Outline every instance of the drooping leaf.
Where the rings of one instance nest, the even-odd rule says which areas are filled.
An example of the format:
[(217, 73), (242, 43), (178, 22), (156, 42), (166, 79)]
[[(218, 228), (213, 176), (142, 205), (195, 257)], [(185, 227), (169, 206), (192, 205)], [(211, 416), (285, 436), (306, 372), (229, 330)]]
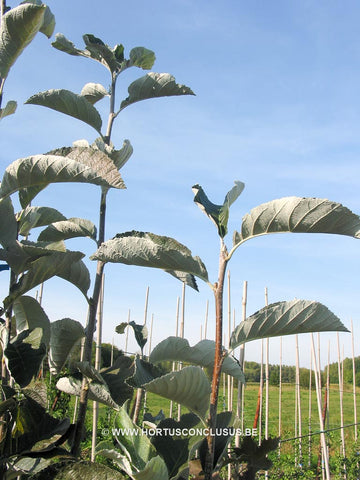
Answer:
[(238, 325), (231, 335), (230, 345), (232, 350), (242, 344), (256, 339), (310, 332), (335, 331), (348, 331), (338, 318), (325, 306), (318, 302), (305, 300), (294, 300), (286, 302), (278, 302), (265, 307), (249, 317)]
[(199, 291), (195, 277), (191, 274), (185, 272), (177, 271), (166, 270), (166, 272), (173, 276), (195, 290), (195, 291)]
[[(215, 342), (207, 339), (201, 341), (191, 348), (187, 340), (180, 337), (169, 337), (156, 345), (150, 355), (149, 362), (156, 363), (164, 361), (179, 361), (197, 365), (212, 370), (214, 364), (215, 348)], [(243, 382), (245, 382), (244, 374), (239, 364), (233, 356), (226, 356), (223, 363), (222, 372), (232, 376)]]
[(64, 252), (56, 251), (50, 251), (49, 255), (41, 257), (31, 263), (31, 267), (18, 281), (12, 288), (9, 296), (6, 298), (5, 303), (8, 304), (16, 298), (21, 295), (54, 276), (58, 276), (68, 281), (77, 287), (85, 296), (90, 284), (90, 278), (88, 270), (80, 260), (85, 255), (80, 252), (74, 252), (68, 251)]
[[(215, 435), (215, 443), (213, 465), (213, 469), (214, 469), (224, 453), (227, 446), (232, 437), (232, 436), (229, 432), (229, 425), (231, 424), (232, 416), (232, 411), (226, 411), (217, 414), (216, 421), (216, 428), (220, 433)], [(207, 438), (204, 438), (199, 446), (198, 452), (199, 452), (200, 459), (203, 469), (205, 469), (205, 465), (208, 446), (207, 442)]]
[(79, 237), (88, 237), (96, 241), (96, 228), (94, 224), (90, 221), (85, 219), (77, 218), (69, 218), (68, 220), (64, 220), (53, 223), (41, 232), (38, 238), (39, 241), (53, 241), (53, 242)]
[(7, 12), (2, 18), (0, 29), (0, 77), (6, 78), (12, 65), (13, 65), (18, 57), (26, 47), (33, 39), (42, 26), (45, 13), (45, 6), (39, 6), (28, 4), (24, 4), (14, 8)]
[(158, 480), (169, 480), (168, 470), (164, 461), (160, 456), (154, 457), (148, 462), (143, 470), (139, 472), (132, 475), (135, 480), (152, 480), (155, 478)]
[(120, 450), (114, 447), (114, 443), (111, 441), (105, 440), (98, 443), (95, 448), (96, 455), (100, 455), (113, 461), (114, 465), (115, 464), (131, 478), (132, 472), (132, 467), (129, 459), (127, 455), (122, 454)]
[(129, 140), (124, 140), (123, 145), (123, 147), (119, 150), (115, 150), (115, 149), (109, 154), (112, 159), (114, 162), (117, 169), (120, 170), (127, 162), (131, 156), (133, 152), (133, 148)]
[(70, 461), (67, 459), (66, 461), (53, 463), (39, 473), (32, 476), (32, 480), (45, 480), (49, 479), (56, 480), (71, 480), (75, 479), (98, 480), (126, 480), (126, 477), (119, 472), (105, 465), (96, 462), (74, 461)]
[(150, 233), (133, 231), (117, 235), (113, 239), (103, 243), (94, 255), (90, 257), (93, 260), (100, 260), (105, 262), (118, 263), (148, 267), (158, 268), (166, 270), (178, 270), (195, 275), (207, 282), (208, 276), (206, 269), (200, 258), (191, 256), (191, 252), (188, 248), (171, 238)]
[(183, 85), (177, 84), (174, 77), (167, 73), (157, 73), (151, 72), (129, 84), (128, 90), (129, 96), (121, 102), (120, 110), (122, 110), (128, 106), (139, 101), (153, 98), (169, 96), (190, 95), (195, 95), (190, 88)]
[(143, 386), (146, 390), (172, 400), (185, 406), (201, 418), (204, 418), (209, 406), (209, 396), (211, 389), (209, 381), (206, 375), (200, 367), (189, 366), (191, 367), (186, 367), (179, 371), (170, 373), (154, 380)]
[(227, 194), (222, 205), (217, 205), (211, 202), (206, 195), (203, 189), (200, 185), (194, 185), (192, 189), (195, 195), (194, 197), (194, 201), (205, 214), (213, 221), (217, 228), (220, 237), (223, 238), (227, 233), (228, 229), (227, 227), (230, 207), (242, 192), (245, 186), (241, 181), (235, 181), (235, 185)]
[(135, 367), (134, 362), (131, 358), (121, 354), (115, 361), (111, 367), (105, 368), (100, 371), (102, 377), (106, 383), (112, 398), (117, 405), (123, 405), (125, 401), (131, 399), (133, 395), (133, 388), (126, 382), (134, 373)]
[(117, 413), (114, 422), (115, 427), (118, 433), (115, 436), (118, 443), (122, 451), (130, 460), (135, 469), (143, 470), (150, 459), (156, 456), (157, 453), (149, 438), (143, 433), (141, 428), (134, 423), (127, 413), (125, 408), (121, 407)]
[(12, 100), (9, 100), (3, 109), (2, 107), (0, 110), (0, 120), (7, 116), (14, 114), (16, 110), (17, 106), (17, 102)]
[[(46, 4), (45, 7), (45, 12), (42, 24), (39, 30), (39, 31), (45, 35), (49, 38), (51, 37), (54, 31), (55, 27), (55, 18), (50, 9)], [(41, 0), (25, 0), (20, 4), (29, 4), (41, 6), (43, 4)]]
[(17, 235), (17, 224), (11, 199), (10, 198), (7, 198), (0, 200), (0, 242), (3, 247), (8, 247), (16, 241)]
[(72, 42), (66, 38), (63, 34), (59, 33), (58, 32), (55, 36), (55, 40), (52, 44), (53, 47), (59, 50), (74, 56), (88, 56), (82, 51), (76, 48)]
[(152, 442), (159, 454), (161, 455), (165, 462), (169, 473), (169, 478), (173, 478), (178, 472), (180, 468), (187, 464), (189, 456), (189, 448), (190, 438), (179, 435), (174, 436), (169, 434), (172, 430), (175, 432), (183, 432), (195, 427), (199, 424), (199, 418), (195, 415), (191, 413), (181, 415), (180, 422), (170, 418), (163, 419), (156, 427), (161, 433), (153, 437), (152, 438)]
[(37, 300), (29, 296), (20, 296), (13, 302), (13, 310), (16, 322), (16, 330), (18, 334), (25, 330), (31, 330), (38, 327), (42, 328), (43, 332), (43, 336), (42, 340), (47, 349), (50, 341), (50, 322), (45, 312)]
[(285, 233), (289, 232), (308, 233), (328, 233), (344, 235), (360, 238), (360, 217), (352, 212), (341, 204), (324, 199), (313, 198), (287, 197), (263, 204), (251, 210), (249, 214), (245, 215), (242, 222), (241, 232), (234, 232), (233, 241), (235, 248), (245, 241), (254, 237), (271, 233)]
[(89, 147), (79, 147), (72, 147), (68, 148), (66, 147), (52, 151), (51, 154), (63, 156), (69, 159), (78, 161), (96, 171), (103, 177), (107, 179), (109, 186), (121, 189), (126, 188), (122, 179), (107, 149), (101, 150), (97, 148)]
[(154, 52), (143, 47), (135, 47), (130, 51), (129, 58), (129, 66), (134, 66), (144, 69), (142, 70), (147, 70), (151, 69), (154, 63), (156, 58)]
[(34, 458), (23, 456), (25, 457), (16, 457), (8, 462), (7, 467), (7, 475), (10, 480), (17, 478), (21, 475), (27, 476), (35, 474), (40, 472), (47, 467), (51, 463), (51, 459), (44, 459)]
[(128, 323), (133, 329), (136, 341), (140, 348), (143, 349), (143, 348), (147, 342), (148, 336), (148, 331), (146, 325), (143, 325), (137, 324), (133, 321), (132, 321)]
[(117, 71), (119, 67), (114, 51), (100, 39), (91, 34), (86, 34), (82, 36), (86, 46), (86, 50), (90, 53), (90, 57), (98, 61), (106, 67), (113, 73)]
[(132, 377), (127, 379), (127, 383), (132, 386), (136, 388), (141, 388), (144, 384), (148, 383), (154, 379), (160, 377), (162, 374), (159, 369), (152, 364), (143, 360), (137, 355), (135, 359), (135, 371)]
[(77, 119), (93, 127), (96, 131), (100, 133), (102, 124), (101, 116), (97, 110), (84, 96), (75, 94), (75, 93), (65, 89), (52, 89), (34, 95), (25, 102), (27, 104), (38, 105), (46, 107), (65, 114)]
[[(88, 387), (88, 396), (89, 400), (95, 401), (103, 404), (112, 408), (117, 409), (118, 407), (112, 398), (109, 390), (106, 384), (103, 380), (101, 381), (94, 380), (89, 382)], [(64, 392), (69, 395), (80, 396), (82, 387), (82, 374), (76, 373), (69, 377), (63, 377), (58, 380), (56, 386), (57, 389)]]
[(47, 351), (42, 328), (36, 327), (37, 328), (24, 330), (10, 341), (4, 351), (5, 360), (8, 369), (14, 379), (22, 388), (27, 386), (40, 370), (41, 364), (45, 356)]
[(109, 93), (101, 84), (95, 83), (87, 83), (83, 88), (80, 94), (82, 96), (86, 98), (86, 100), (92, 104), (95, 104), (96, 102), (109, 95)]
[(100, 164), (98, 168), (94, 165), (94, 168), (88, 166), (82, 162), (59, 156), (51, 155), (37, 155), (17, 160), (7, 167), (4, 174), (0, 189), (0, 198), (5, 197), (21, 189), (25, 189), (29, 187), (36, 187), (35, 191), (32, 190), (23, 196), (22, 203), (23, 209), (35, 197), (37, 193), (51, 183), (72, 182), (89, 183), (111, 188), (121, 188), (118, 174), (116, 178), (112, 175), (114, 170), (118, 173), (115, 167), (111, 172), (109, 168), (106, 172), (104, 167)]
[(55, 222), (66, 220), (66, 217), (54, 208), (48, 207), (34, 207), (36, 206), (29, 207), (29, 206), (17, 214), (19, 225), (19, 234), (23, 236), (27, 236), (32, 228), (48, 225)]
[(50, 327), (51, 329), (49, 352), (48, 356), (50, 372), (54, 375), (58, 374), (62, 369), (69, 355), (73, 348), (85, 334), (84, 328), (82, 326), (79, 322), (69, 318), (65, 318), (51, 323)]

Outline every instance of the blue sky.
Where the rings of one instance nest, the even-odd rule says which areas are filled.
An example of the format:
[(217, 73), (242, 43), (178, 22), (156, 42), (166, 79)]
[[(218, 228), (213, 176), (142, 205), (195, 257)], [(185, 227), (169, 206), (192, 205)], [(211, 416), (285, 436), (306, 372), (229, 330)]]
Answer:
[[(360, 197), (358, 191), (360, 144), (360, 36), (358, 25), (360, 6), (355, 0), (342, 3), (331, 1), (186, 1), (108, 1), (98, 2), (78, 0), (70, 3), (48, 1), (57, 21), (56, 31), (64, 34), (79, 47), (83, 47), (82, 34), (91, 32), (110, 45), (124, 43), (126, 53), (135, 46), (144, 46), (155, 51), (157, 59), (153, 71), (172, 73), (178, 82), (190, 86), (197, 96), (169, 98), (140, 102), (124, 110), (117, 120), (112, 139), (118, 148), (127, 137), (134, 147), (133, 157), (121, 172), (128, 190), (109, 192), (107, 239), (120, 232), (134, 229), (172, 236), (186, 245), (205, 262), (212, 281), (216, 281), (219, 243), (215, 229), (193, 202), (191, 185), (200, 183), (214, 203), (220, 203), (236, 179), (245, 182), (246, 188), (232, 208), (227, 244), (231, 244), (231, 231), (240, 228), (241, 217), (257, 204), (289, 195), (328, 198), (343, 204), (360, 214)], [(269, 302), (298, 298), (313, 299), (324, 303), (349, 327), (353, 318), (356, 339), (360, 334), (360, 323), (358, 301), (360, 244), (352, 238), (319, 235), (273, 235), (249, 241), (237, 251), (230, 265), (233, 310), (240, 320), (242, 283), (248, 281), (248, 315), (264, 306), (264, 287), (269, 287)], [(5, 100), (16, 99), (19, 103), (17, 114), (3, 120), (1, 126), (1, 170), (16, 159), (66, 145), (80, 138), (94, 140), (96, 135), (91, 128), (73, 119), (40, 107), (21, 104), (33, 94), (51, 88), (66, 88), (78, 93), (86, 82), (110, 83), (106, 70), (94, 62), (69, 56), (51, 48), (49, 41), (41, 34), (28, 48), (13, 67), (5, 88)], [(110, 264), (106, 270), (104, 340), (123, 348), (124, 339), (114, 333), (115, 326), (126, 319), (130, 308), (132, 321), (142, 322), (146, 287), (150, 287), (148, 321), (154, 313), (154, 344), (174, 333), (177, 296), (181, 295), (181, 284), (163, 272)], [(77, 216), (97, 221), (99, 191), (95, 186), (73, 185), (55, 185), (38, 195), (36, 204), (54, 206), (67, 216)], [(45, 284), (43, 305), (52, 321), (67, 316), (85, 322), (86, 303), (74, 287), (58, 279)], [(211, 290), (199, 281), (200, 293), (186, 291), (185, 336), (193, 343), (200, 339), (200, 325), (204, 321), (206, 301), (210, 300), (209, 323), (214, 323)], [(127, 85), (144, 72), (133, 69), (120, 77), (117, 97), (119, 101), (127, 96)], [(289, 336), (284, 342), (284, 363), (294, 364), (295, 340)], [(336, 361), (336, 336), (323, 334), (323, 362), (327, 355), (327, 344), (330, 339), (331, 360)], [(309, 365), (309, 338), (306, 334), (300, 340), (300, 364)], [(90, 255), (96, 249), (90, 240), (69, 242), (69, 248), (79, 249)], [(247, 346), (247, 360), (259, 360), (259, 345), (255, 342)], [(270, 361), (278, 364), (278, 340), (270, 340)], [(341, 334), (345, 357), (351, 354), (350, 335)], [(6, 291), (7, 277), (1, 273), (2, 290)], [(106, 115), (107, 105), (104, 101), (98, 108)], [(213, 324), (209, 329), (209, 336), (213, 335)]]

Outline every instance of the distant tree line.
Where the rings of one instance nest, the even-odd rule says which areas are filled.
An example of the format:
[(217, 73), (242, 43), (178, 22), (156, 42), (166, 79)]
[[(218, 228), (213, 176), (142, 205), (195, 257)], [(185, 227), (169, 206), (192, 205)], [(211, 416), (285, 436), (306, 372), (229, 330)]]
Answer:
[[(260, 380), (261, 370), (261, 366), (259, 363), (250, 361), (245, 363), (245, 374), (246, 382), (251, 383), (258, 383)], [(346, 358), (342, 363), (344, 382), (346, 384), (352, 384), (353, 380), (353, 366), (352, 359)], [(296, 375), (296, 370), (295, 366), (291, 366), (283, 365), (281, 373), (283, 383), (295, 383)], [(280, 373), (280, 365), (269, 365), (269, 381), (270, 385), (279, 385)], [(300, 368), (300, 385), (303, 387), (309, 387), (310, 379), (310, 369), (306, 368)], [(333, 384), (338, 383), (338, 363), (336, 362), (329, 365), (329, 373), (330, 383)], [(360, 357), (355, 357), (355, 385), (360, 387)], [(327, 368), (326, 366), (322, 373), (322, 383), (326, 382), (327, 372)], [(315, 388), (314, 372), (312, 372), (312, 380), (311, 378), (312, 387)], [(263, 378), (265, 382), (265, 365), (263, 371)]]

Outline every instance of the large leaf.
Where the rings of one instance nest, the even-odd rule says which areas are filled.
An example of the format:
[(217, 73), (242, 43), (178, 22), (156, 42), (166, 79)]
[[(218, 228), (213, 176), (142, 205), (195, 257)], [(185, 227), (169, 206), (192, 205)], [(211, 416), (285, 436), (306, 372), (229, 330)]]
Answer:
[(201, 418), (204, 418), (209, 406), (209, 396), (211, 391), (211, 387), (208, 379), (206, 375), (200, 367), (189, 366), (180, 371), (170, 373), (154, 380), (143, 386), (146, 390), (172, 400), (185, 406)]
[(44, 256), (32, 262), (29, 269), (12, 288), (10, 294), (6, 299), (7, 304), (19, 296), (27, 292), (33, 288), (54, 276), (58, 276), (68, 281), (77, 287), (85, 296), (90, 284), (90, 278), (89, 273), (85, 265), (79, 260), (85, 255), (80, 252), (74, 252), (68, 251), (64, 252), (56, 251), (51, 251), (50, 255)]
[(0, 200), (0, 242), (2, 246), (7, 247), (15, 242), (17, 237), (17, 224), (12, 203), (10, 198), (7, 198)]
[(194, 197), (194, 201), (214, 223), (218, 230), (219, 235), (222, 239), (226, 235), (228, 231), (227, 227), (230, 207), (242, 192), (245, 186), (241, 181), (235, 181), (235, 185), (227, 194), (222, 205), (217, 205), (211, 202), (206, 195), (203, 189), (200, 185), (194, 185), (192, 189), (195, 195)]
[(338, 318), (326, 307), (320, 303), (314, 301), (302, 300), (295, 300), (286, 302), (278, 302), (265, 307), (248, 318), (237, 326), (231, 336), (230, 346), (232, 350), (242, 344), (256, 339), (310, 332), (335, 331), (348, 331)]
[(195, 291), (199, 291), (198, 288), (196, 280), (194, 276), (194, 275), (184, 272), (180, 271), (176, 271), (166, 270), (166, 272), (173, 276), (195, 290)]
[(13, 306), (13, 310), (15, 317), (17, 334), (25, 330), (32, 329), (39, 327), (43, 329), (43, 341), (47, 349), (50, 341), (50, 322), (45, 312), (37, 300), (29, 296), (21, 296), (14, 301)]
[(51, 183), (71, 182), (90, 183), (106, 187), (119, 188), (123, 188), (118, 177), (114, 179), (113, 171), (108, 174), (103, 169), (94, 165), (94, 168), (90, 167), (84, 163), (60, 156), (50, 155), (38, 155), (16, 160), (7, 167), (4, 174), (0, 189), (0, 198), (5, 197), (21, 189), (25, 189), (29, 187), (37, 187), (36, 191), (24, 196), (22, 203), (23, 208), (32, 200), (39, 191)]
[(55, 222), (66, 220), (66, 217), (54, 208), (48, 207), (29, 207), (29, 206), (16, 215), (19, 222), (19, 231), (20, 235), (27, 236), (32, 228), (48, 225)]
[(68, 220), (64, 220), (53, 223), (41, 232), (38, 238), (39, 241), (50, 241), (55, 242), (72, 238), (81, 237), (88, 237), (96, 241), (96, 228), (94, 224), (90, 221), (85, 219), (77, 218), (69, 218)]
[(133, 329), (136, 341), (140, 348), (143, 349), (143, 348), (147, 342), (148, 336), (148, 330), (146, 326), (147, 325), (143, 325), (137, 324), (133, 321), (129, 322), (124, 322), (116, 327), (116, 332), (120, 334), (124, 333), (125, 329), (127, 326), (131, 326)]
[[(42, 24), (39, 30), (39, 31), (45, 35), (49, 38), (51, 37), (54, 31), (55, 27), (55, 18), (50, 9), (48, 6), (45, 6), (45, 12)], [(23, 4), (29, 4), (41, 6), (43, 4), (41, 0), (25, 0), (20, 3)]]
[(63, 156), (69, 159), (77, 161), (91, 168), (99, 173), (102, 177), (106, 178), (110, 186), (121, 189), (126, 188), (117, 167), (114, 162), (109, 151), (109, 147), (102, 150), (98, 148), (74, 146), (76, 147), (66, 147), (49, 152), (51, 154)]
[(148, 462), (143, 470), (139, 472), (132, 475), (135, 480), (152, 480), (155, 478), (158, 480), (169, 480), (168, 470), (164, 461), (160, 456), (154, 457)]
[(141, 428), (134, 423), (127, 413), (124, 407), (121, 407), (115, 418), (115, 426), (117, 430), (116, 439), (124, 454), (128, 457), (135, 469), (143, 470), (150, 459), (156, 456), (156, 451), (150, 440), (143, 432)]
[(117, 235), (112, 239), (102, 244), (95, 254), (90, 257), (93, 260), (99, 260), (104, 262), (119, 263), (164, 269), (165, 270), (177, 270), (189, 273), (197, 276), (207, 282), (208, 276), (206, 269), (200, 258), (191, 256), (191, 252), (188, 248), (171, 238), (150, 233), (133, 231)]
[(132, 386), (136, 388), (142, 388), (144, 384), (148, 383), (154, 379), (159, 377), (163, 374), (158, 368), (151, 363), (147, 362), (136, 356), (134, 364), (135, 366), (135, 371), (132, 377), (127, 379), (127, 383)]
[(125, 381), (130, 378), (134, 373), (135, 367), (134, 362), (131, 358), (121, 354), (115, 361), (112, 366), (101, 370), (100, 373), (106, 384), (113, 400), (118, 405), (123, 405), (125, 401), (131, 399), (133, 394), (133, 388)]
[(167, 73), (157, 73), (151, 72), (146, 75), (136, 80), (128, 86), (128, 90), (129, 96), (121, 102), (120, 110), (134, 103), (147, 99), (169, 96), (190, 95), (195, 95), (190, 88), (183, 85), (177, 84), (174, 77)]
[(109, 95), (109, 93), (101, 84), (93, 83), (87, 83), (83, 88), (80, 94), (82, 96), (86, 98), (86, 100), (92, 104), (95, 104), (96, 102)]
[(65, 114), (82, 121), (92, 127), (98, 132), (100, 133), (102, 124), (102, 120), (100, 115), (96, 108), (83, 96), (64, 89), (52, 89), (33, 95), (24, 103), (43, 106)]
[(22, 388), (27, 386), (38, 373), (47, 351), (42, 328), (36, 327), (37, 328), (24, 330), (9, 342), (4, 352), (5, 360), (8, 369), (15, 380)]
[[(215, 348), (215, 342), (207, 339), (201, 341), (191, 348), (189, 342), (185, 339), (178, 337), (169, 337), (157, 345), (150, 354), (149, 362), (156, 363), (164, 361), (180, 361), (200, 366), (212, 370), (214, 364)], [(223, 363), (222, 372), (231, 375), (242, 382), (245, 382), (244, 374), (238, 362), (232, 356), (226, 356)]]
[(55, 40), (52, 44), (53, 47), (59, 50), (74, 56), (88, 56), (90, 55), (86, 55), (84, 51), (77, 49), (71, 41), (66, 38), (63, 34), (59, 33), (58, 32), (55, 36)]
[(256, 207), (243, 217), (241, 232), (234, 232), (233, 241), (235, 249), (245, 241), (254, 237), (271, 233), (285, 233), (289, 232), (308, 233), (327, 233), (345, 235), (360, 238), (360, 217), (352, 212), (341, 204), (324, 199), (312, 198), (290, 197), (274, 200)]
[[(112, 398), (109, 390), (105, 382), (103, 381), (90, 381), (88, 387), (88, 396), (89, 400), (95, 401), (103, 404), (107, 406), (112, 408), (117, 409), (117, 405)], [(56, 385), (57, 389), (66, 393), (70, 395), (80, 396), (82, 387), (82, 375), (77, 373), (69, 377), (63, 377), (59, 379)]]
[(87, 50), (92, 58), (98, 61), (109, 69), (112, 73), (116, 72), (119, 68), (119, 64), (114, 51), (100, 39), (91, 34), (86, 34), (82, 36)]
[(50, 327), (51, 329), (50, 345), (48, 358), (49, 362), (50, 372), (55, 375), (61, 371), (70, 353), (73, 348), (85, 334), (84, 328), (82, 326), (79, 322), (69, 318), (65, 318), (51, 323)]
[(147, 70), (151, 69), (155, 61), (155, 56), (154, 52), (143, 47), (135, 47), (130, 51), (129, 58), (128, 66), (134, 66), (144, 69), (142, 70)]
[(45, 6), (39, 6), (28, 4), (24, 4), (10, 10), (1, 18), (0, 35), (0, 77), (6, 78), (12, 65), (25, 48), (32, 40), (42, 26), (45, 13)]
[(12, 100), (9, 100), (3, 109), (2, 107), (0, 110), (0, 120), (7, 116), (14, 114), (17, 108), (17, 102)]
[[(170, 417), (160, 421), (156, 428), (160, 433), (152, 438), (152, 442), (158, 452), (164, 460), (168, 469), (169, 477), (172, 478), (176, 475), (181, 467), (187, 464), (189, 453), (189, 448), (190, 438), (178, 435), (177, 432), (181, 433), (195, 427), (199, 424), (199, 419), (195, 414), (189, 413), (181, 416), (180, 421), (176, 421)], [(176, 435), (172, 434), (174, 431)]]
[(59, 480), (72, 480), (77, 478), (87, 480), (126, 480), (127, 478), (119, 472), (105, 465), (96, 462), (74, 461), (69, 461), (68, 459), (64, 462), (54, 462), (37, 475), (32, 475), (32, 480), (42, 480), (46, 479)]

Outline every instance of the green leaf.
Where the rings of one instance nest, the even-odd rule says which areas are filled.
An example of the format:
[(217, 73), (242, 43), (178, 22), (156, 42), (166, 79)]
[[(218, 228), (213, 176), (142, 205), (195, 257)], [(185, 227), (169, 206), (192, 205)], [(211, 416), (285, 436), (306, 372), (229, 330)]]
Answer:
[(12, 101), (8, 101), (6, 105), (3, 109), (0, 109), (0, 120), (7, 116), (8, 116), (15, 113), (17, 107), (17, 103), (18, 102), (10, 100)]
[(51, 331), (49, 354), (48, 356), (50, 372), (54, 375), (59, 374), (65, 364), (68, 357), (73, 348), (85, 335), (84, 329), (79, 322), (69, 318), (65, 318), (51, 323), (50, 327)]
[(42, 328), (36, 327), (37, 328), (24, 330), (9, 342), (4, 352), (6, 364), (8, 369), (15, 380), (22, 388), (27, 386), (38, 373), (47, 350), (44, 338), (44, 333)]
[(11, 199), (9, 197), (4, 199), (0, 200), (0, 219), (1, 217), (0, 226), (0, 242), (3, 247), (7, 247), (11, 245), (16, 241), (17, 237), (17, 224)]
[(60, 480), (87, 479), (85, 480), (127, 480), (127, 477), (123, 476), (120, 472), (108, 467), (105, 465), (94, 462), (76, 461), (70, 461), (67, 459), (63, 462), (54, 462), (41, 472), (39, 477), (33, 475), (33, 480), (45, 479)]
[[(89, 400), (95, 401), (103, 404), (107, 406), (115, 409), (119, 408), (112, 398), (109, 390), (105, 382), (103, 381), (91, 381), (88, 387), (89, 391), (88, 396)], [(69, 377), (63, 377), (59, 379), (56, 385), (57, 389), (66, 393), (70, 395), (80, 396), (82, 387), (82, 374), (75, 374)]]
[(127, 383), (132, 386), (136, 388), (142, 388), (144, 384), (148, 383), (154, 379), (161, 376), (161, 371), (151, 363), (145, 361), (139, 358), (138, 354), (135, 359), (135, 372), (132, 377), (127, 379)]
[(55, 36), (55, 40), (52, 44), (53, 47), (59, 50), (74, 56), (87, 56), (84, 51), (77, 49), (71, 41), (66, 38), (63, 34), (59, 33), (58, 32)]
[[(115, 167), (110, 165), (110, 159), (105, 166), (102, 162), (96, 163), (91, 167), (84, 163), (79, 161), (57, 155), (37, 155), (16, 160), (6, 168), (0, 188), (0, 198), (6, 197), (19, 190), (32, 187), (22, 195), (22, 207), (24, 208), (36, 195), (40, 191), (51, 183), (74, 182), (85, 183), (89, 183), (110, 188), (123, 188), (123, 184), (119, 175)], [(35, 190), (31, 189), (36, 186)]]
[(191, 256), (191, 252), (188, 248), (171, 238), (150, 233), (133, 231), (117, 235), (113, 239), (103, 243), (97, 251), (90, 258), (93, 260), (99, 260), (104, 262), (119, 263), (171, 270), (186, 272), (197, 276), (207, 282), (208, 276), (206, 269), (200, 258)]
[(133, 466), (138, 470), (143, 470), (150, 459), (156, 456), (156, 451), (149, 439), (143, 432), (141, 428), (134, 423), (127, 413), (124, 407), (121, 407), (116, 415), (114, 422), (115, 426), (119, 433), (115, 437), (123, 453), (130, 459)]
[(100, 371), (101, 375), (107, 386), (114, 402), (118, 405), (123, 405), (125, 401), (131, 399), (133, 395), (133, 388), (126, 382), (134, 373), (135, 367), (134, 362), (131, 358), (121, 354), (115, 361), (111, 367), (105, 368)]
[(211, 387), (206, 375), (200, 367), (189, 366), (191, 367), (186, 367), (179, 371), (170, 373), (154, 380), (143, 386), (146, 390), (181, 404), (185, 406), (201, 418), (204, 418), (209, 406), (209, 396), (211, 391)]
[(148, 331), (146, 325), (141, 325), (137, 324), (133, 321), (132, 321), (127, 324), (133, 328), (133, 329), (136, 341), (140, 348), (143, 349), (143, 348), (147, 342), (148, 336)]
[(133, 152), (133, 148), (129, 140), (124, 140), (123, 145), (123, 147), (119, 150), (112, 149), (114, 150), (109, 153), (110, 158), (112, 158), (117, 169), (120, 170), (127, 162), (131, 156)]
[(271, 233), (285, 233), (289, 232), (306, 233), (327, 233), (345, 235), (360, 238), (360, 217), (352, 212), (341, 204), (324, 199), (312, 198), (290, 197), (274, 200), (254, 208), (248, 214), (244, 216), (241, 228), (241, 232), (235, 232), (233, 237), (234, 249), (247, 240), (254, 237)]
[(55, 242), (72, 238), (81, 237), (88, 237), (96, 241), (96, 228), (94, 224), (90, 221), (85, 219), (77, 218), (71, 218), (67, 220), (58, 221), (50, 225), (45, 229), (41, 232), (38, 238), (39, 241), (50, 241)]
[(103, 65), (109, 69), (111, 73), (115, 72), (119, 69), (119, 65), (115, 55), (114, 51), (100, 39), (91, 34), (87, 34), (82, 36), (83, 37), (87, 50), (92, 58), (98, 61)]
[(189, 448), (190, 438), (186, 437), (184, 438), (178, 435), (174, 436), (169, 435), (170, 430), (176, 431), (176, 429), (182, 430), (196, 427), (199, 423), (199, 419), (196, 415), (189, 413), (181, 416), (180, 421), (175, 421), (174, 419), (170, 418), (163, 419), (156, 427), (160, 432), (160, 434), (153, 437), (152, 442), (159, 454), (161, 455), (165, 462), (169, 473), (169, 477), (172, 478), (176, 475), (182, 466), (186, 466), (189, 456)]
[[(54, 31), (55, 27), (55, 18), (51, 11), (49, 7), (45, 5), (45, 12), (43, 22), (41, 27), (39, 31), (45, 35), (49, 38), (51, 37)], [(42, 1), (40, 0), (26, 0), (20, 3), (23, 4), (31, 4), (40, 6), (43, 5)]]
[(83, 88), (80, 94), (82, 96), (86, 98), (86, 100), (92, 104), (95, 104), (96, 102), (109, 95), (109, 93), (101, 84), (95, 83), (87, 83)]
[(66, 220), (66, 217), (57, 210), (53, 208), (49, 207), (29, 207), (29, 206), (17, 214), (19, 225), (19, 234), (23, 236), (29, 235), (31, 229), (34, 228), (51, 224), (51, 223)]
[(154, 52), (143, 47), (135, 47), (130, 51), (129, 58), (129, 66), (134, 66), (144, 69), (142, 70), (147, 70), (151, 69), (155, 61), (156, 57)]
[(312, 332), (333, 331), (348, 331), (338, 318), (325, 306), (318, 302), (305, 300), (294, 300), (292, 301), (275, 303), (263, 308), (239, 324), (233, 332), (231, 336), (230, 346), (232, 350), (242, 344), (256, 339)]
[[(214, 365), (215, 347), (215, 342), (207, 339), (201, 341), (191, 348), (189, 342), (185, 339), (178, 337), (170, 337), (160, 342), (151, 352), (149, 360), (153, 363), (158, 363), (164, 361), (179, 361), (188, 363), (212, 370)], [(243, 382), (245, 382), (244, 374), (239, 364), (233, 356), (226, 356), (223, 363), (222, 372), (232, 376)]]
[(259, 447), (258, 442), (249, 436), (244, 436), (241, 443), (240, 447), (234, 448), (230, 460), (229, 458), (229, 463), (237, 463), (242, 464), (246, 463), (247, 465), (248, 478), (255, 478), (256, 473), (260, 470), (268, 470), (272, 467), (272, 462), (268, 457), (268, 453), (269, 453), (277, 449), (279, 442), (279, 438), (273, 438), (263, 439)]
[(128, 90), (129, 96), (121, 102), (120, 110), (122, 110), (126, 107), (134, 103), (147, 99), (169, 96), (190, 95), (195, 95), (190, 88), (183, 85), (177, 84), (174, 77), (167, 73), (157, 73), (151, 72), (146, 75), (136, 80), (128, 86)]
[(138, 473), (132, 475), (135, 480), (152, 480), (155, 478), (158, 480), (169, 480), (168, 471), (166, 465), (164, 461), (160, 456), (156, 456), (151, 459), (146, 465), (144, 469)]
[(183, 282), (188, 286), (192, 288), (196, 291), (199, 291), (195, 277), (191, 274), (179, 271), (176, 271), (166, 270), (166, 272)]
[(85, 296), (90, 284), (89, 274), (84, 264), (78, 261), (85, 255), (80, 252), (74, 252), (68, 251), (64, 252), (54, 251), (50, 251), (50, 255), (43, 256), (32, 262), (29, 269), (19, 280), (11, 290), (10, 295), (6, 298), (5, 303), (8, 304), (21, 295), (54, 276), (58, 276), (68, 281), (78, 287)]
[(96, 108), (85, 98), (68, 90), (62, 89), (52, 90), (41, 92), (31, 97), (24, 103), (43, 106), (65, 114), (80, 120), (94, 128), (97, 132), (101, 133), (102, 120), (100, 115)]
[(195, 195), (194, 197), (194, 201), (205, 214), (213, 221), (217, 228), (220, 237), (224, 238), (228, 231), (227, 227), (230, 207), (242, 192), (245, 186), (241, 181), (235, 181), (235, 185), (227, 194), (222, 205), (213, 204), (208, 198), (200, 185), (194, 185), (192, 189)]
[(47, 349), (50, 342), (50, 322), (45, 312), (37, 300), (29, 296), (21, 296), (14, 301), (13, 306), (13, 310), (16, 321), (16, 330), (18, 334), (25, 330), (32, 330), (38, 327), (43, 329), (43, 338), (42, 340)]
[(9, 11), (2, 17), (0, 29), (0, 77), (6, 78), (12, 65), (28, 44), (32, 41), (36, 34), (42, 26), (45, 13), (45, 6), (38, 6), (29, 4), (25, 4), (14, 8)]

